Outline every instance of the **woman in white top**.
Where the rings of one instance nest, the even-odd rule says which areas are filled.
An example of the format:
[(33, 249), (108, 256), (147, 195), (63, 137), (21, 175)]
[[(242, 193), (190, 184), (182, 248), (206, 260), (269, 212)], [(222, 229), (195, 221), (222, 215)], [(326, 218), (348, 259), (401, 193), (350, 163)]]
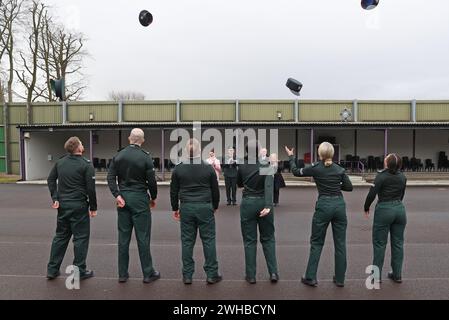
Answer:
[(214, 169), (217, 176), (217, 180), (219, 180), (219, 177), (221, 173), (221, 165), (220, 160), (216, 158), (215, 153), (213, 148), (209, 153), (209, 157), (207, 160), (207, 161)]

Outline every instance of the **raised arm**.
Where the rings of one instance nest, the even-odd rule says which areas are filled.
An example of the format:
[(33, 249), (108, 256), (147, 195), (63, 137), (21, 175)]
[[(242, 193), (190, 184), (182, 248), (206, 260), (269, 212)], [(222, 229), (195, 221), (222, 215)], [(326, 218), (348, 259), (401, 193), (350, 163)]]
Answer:
[(303, 177), (308, 177), (313, 176), (314, 171), (313, 170), (313, 166), (311, 166), (304, 168), (298, 168), (296, 163), (296, 159), (294, 156), (294, 148), (290, 149), (287, 147), (285, 147), (286, 152), (289, 157), (290, 168), (292, 173), (294, 176)]

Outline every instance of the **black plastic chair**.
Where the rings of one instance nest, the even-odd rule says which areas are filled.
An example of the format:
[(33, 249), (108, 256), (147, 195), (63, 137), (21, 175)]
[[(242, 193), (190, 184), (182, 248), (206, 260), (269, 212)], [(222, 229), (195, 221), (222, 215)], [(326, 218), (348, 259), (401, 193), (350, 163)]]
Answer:
[(374, 171), (375, 167), (375, 160), (374, 156), (368, 156), (367, 163), (367, 169), (370, 171)]
[(402, 157), (402, 170), (405, 171), (409, 171), (410, 169), (410, 161), (408, 157), (407, 156), (403, 156), (405, 157)]
[(425, 170), (428, 171), (434, 171), (435, 169), (435, 165), (432, 161), (431, 159), (425, 159)]

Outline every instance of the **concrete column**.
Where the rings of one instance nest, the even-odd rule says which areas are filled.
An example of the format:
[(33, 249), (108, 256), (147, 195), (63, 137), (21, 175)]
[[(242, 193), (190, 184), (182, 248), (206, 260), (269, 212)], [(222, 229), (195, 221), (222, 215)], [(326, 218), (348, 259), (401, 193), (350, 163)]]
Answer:
[(67, 103), (66, 101), (62, 101), (62, 123), (65, 124), (66, 124), (68, 120), (67, 117)]
[(26, 180), (26, 171), (25, 160), (26, 162), (25, 155), (25, 147), (24, 134), (21, 128), (19, 131), (19, 138), (20, 158), (20, 170), (21, 180), (24, 181)]
[(311, 163), (315, 162), (314, 157), (314, 131), (313, 127), (310, 131), (310, 142), (311, 146), (310, 144), (311, 159)]
[(165, 130), (163, 129), (161, 129), (161, 167), (162, 181), (165, 181)]
[(93, 157), (94, 153), (93, 151), (94, 147), (93, 142), (93, 132), (91, 129), (89, 132), (89, 144), (90, 148), (89, 159), (91, 162), (93, 166)]
[(416, 122), (416, 100), (412, 100), (411, 103), (411, 120), (412, 122)]
[(297, 100), (295, 100), (294, 105), (294, 116), (295, 122), (299, 122), (299, 101)]
[(4, 139), (5, 147), (4, 145), (5, 151), (5, 164), (6, 174), (10, 174), (9, 163), (9, 151), (8, 153), (9, 147), (9, 126), (8, 105), (5, 101), (3, 105), (3, 111), (4, 135)]
[(181, 120), (181, 104), (179, 100), (177, 100), (176, 105), (176, 122), (180, 122)]
[(118, 104), (118, 121), (119, 123), (123, 122), (123, 110), (124, 104), (123, 100), (120, 100)]
[(236, 100), (235, 105), (235, 122), (240, 122), (240, 107), (239, 100)]
[(358, 102), (357, 100), (353, 100), (353, 110), (352, 112), (353, 116), (353, 120), (354, 122), (358, 122)]

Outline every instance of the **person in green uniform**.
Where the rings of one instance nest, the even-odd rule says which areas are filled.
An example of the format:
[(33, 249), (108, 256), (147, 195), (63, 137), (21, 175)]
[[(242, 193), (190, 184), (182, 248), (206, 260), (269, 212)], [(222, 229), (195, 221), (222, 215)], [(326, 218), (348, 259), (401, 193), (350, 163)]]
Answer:
[(203, 251), (205, 259), (204, 270), (207, 276), (206, 280), (208, 284), (214, 284), (222, 280), (222, 276), (218, 273), (218, 264), (216, 250), (216, 243), (215, 214), (218, 208), (220, 197), (218, 182), (216, 173), (212, 166), (201, 159), (201, 148), (197, 139), (189, 139), (186, 146), (187, 159), (176, 166), (172, 174), (170, 189), (170, 197), (174, 220), (180, 221), (181, 229), (182, 255), (182, 261), (183, 265), (182, 270), (184, 284), (188, 285), (192, 283), (192, 277), (194, 273), (194, 268), (193, 251), (197, 236), (198, 230), (203, 246)]
[(56, 278), (60, 275), (60, 267), (66, 252), (67, 246), (73, 234), (74, 254), (73, 265), (78, 268), (81, 280), (89, 278), (93, 276), (94, 272), (86, 268), (86, 261), (88, 250), (90, 231), (90, 218), (97, 216), (97, 203), (95, 187), (95, 171), (89, 160), (83, 157), (84, 148), (82, 143), (78, 137), (71, 137), (66, 142), (64, 147), (68, 154), (58, 160), (52, 169), (48, 177), (47, 181), (53, 203), (51, 207), (58, 210), (56, 234), (52, 243), (50, 257), (47, 269), (47, 279), (52, 280)]
[(143, 130), (136, 128), (131, 131), (129, 138), (130, 145), (123, 149), (112, 159), (107, 176), (108, 185), (111, 192), (117, 201), (118, 221), (118, 253), (119, 283), (127, 282), (129, 276), (128, 272), (129, 260), (129, 246), (133, 228), (136, 236), (144, 283), (149, 283), (160, 278), (160, 273), (154, 269), (150, 249), (151, 227), (151, 213), (150, 206), (155, 209), (157, 194), (157, 187), (155, 176), (153, 161), (149, 153), (141, 148), (145, 140)]
[(290, 159), (290, 165), (292, 173), (296, 176), (309, 176), (314, 178), (319, 193), (312, 222), (312, 229), (310, 241), (311, 245), (307, 269), (305, 275), (301, 280), (305, 285), (316, 287), (318, 283), (317, 280), (317, 270), (329, 223), (331, 223), (333, 234), (335, 254), (335, 266), (334, 283), (339, 287), (344, 287), (345, 274), (347, 265), (346, 252), (346, 230), (347, 226), (346, 205), (341, 191), (352, 191), (353, 187), (351, 182), (344, 169), (333, 162), (334, 150), (333, 145), (327, 142), (323, 142), (318, 149), (320, 161), (306, 168), (297, 168), (293, 150), (284, 147)]
[(375, 209), (372, 233), (373, 247), (373, 265), (378, 267), (381, 275), (384, 262), (385, 252), (389, 233), (390, 233), (391, 249), (391, 266), (392, 270), (388, 274), (388, 278), (398, 283), (402, 282), (403, 247), (404, 243), (404, 233), (407, 221), (405, 208), (402, 202), (405, 194), (406, 184), (407, 180), (405, 176), (400, 170), (402, 166), (402, 159), (396, 154), (389, 154), (384, 161), (384, 170), (378, 173), (368, 194), (364, 206), (365, 216), (369, 219), (369, 213), (370, 206), (378, 195), (378, 201)]
[(235, 155), (235, 151), (232, 147), (228, 149), (228, 154), (225, 160), (223, 167), (223, 173), (225, 180), (225, 184), (227, 200), (227, 205), (236, 205), (236, 200), (237, 178), (237, 163)]
[[(256, 284), (256, 265), (258, 230), (260, 234), (260, 241), (262, 245), (270, 280), (273, 284), (279, 280), (276, 252), (273, 201), (273, 177), (274, 173), (267, 157), (266, 161), (258, 158), (257, 147), (251, 148), (251, 144), (257, 144), (250, 141), (246, 147), (246, 153), (244, 163), (239, 165), (237, 176), (237, 184), (239, 188), (243, 188), (242, 202), (240, 207), (241, 229), (244, 247), (245, 257), (245, 280), (251, 284)], [(256, 149), (254, 153), (251, 149)]]

